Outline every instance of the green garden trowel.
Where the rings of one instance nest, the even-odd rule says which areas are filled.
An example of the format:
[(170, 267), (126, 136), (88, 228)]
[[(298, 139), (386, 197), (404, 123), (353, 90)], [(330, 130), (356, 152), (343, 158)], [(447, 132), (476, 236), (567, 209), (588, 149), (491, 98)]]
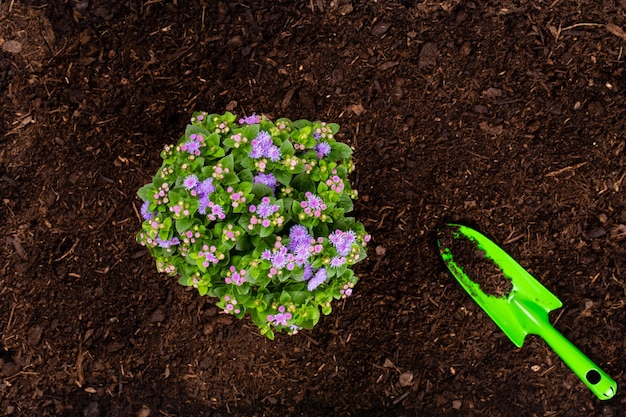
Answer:
[[(531, 334), (540, 335), (561, 358), (600, 400), (611, 399), (617, 392), (617, 383), (595, 364), (551, 325), (549, 321), (548, 312), (562, 307), (562, 302), (534, 278), (508, 254), (485, 236), (469, 227), (456, 224), (448, 224), (439, 230), (438, 242), (442, 258), (451, 272), (462, 286), (512, 341), (518, 347), (522, 347), (526, 335)], [(468, 274), (476, 273), (479, 269), (460, 263), (468, 263), (472, 256), (482, 257), (482, 262), (492, 262), (490, 268), (494, 269), (512, 284), (508, 293), (499, 295), (485, 292), (477, 282), (481, 277), (469, 277)], [(470, 248), (469, 259), (466, 251), (461, 243)]]

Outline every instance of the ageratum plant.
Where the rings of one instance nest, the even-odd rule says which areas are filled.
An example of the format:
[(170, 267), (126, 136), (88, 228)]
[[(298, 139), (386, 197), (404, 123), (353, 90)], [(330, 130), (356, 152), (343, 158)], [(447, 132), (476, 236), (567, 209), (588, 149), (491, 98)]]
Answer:
[(144, 220), (137, 241), (147, 247), (156, 261), (157, 270), (179, 278), (179, 284), (196, 287), (200, 294), (218, 298), (217, 304), (224, 312), (242, 318), (247, 313), (263, 334), (272, 340), (276, 331), (285, 331), (292, 334), (303, 328), (312, 329), (322, 314), (330, 314), (332, 301), (350, 296), (357, 279), (351, 267), (366, 257), (366, 243), (370, 240), (362, 224), (345, 215), (352, 210), (357, 193), (350, 186), (348, 175), (353, 169), (350, 147), (334, 140), (339, 126), (333, 123), (311, 122), (306, 120), (292, 121), (282, 118), (273, 122), (268, 117), (254, 115), (239, 119), (231, 113), (220, 114), (195, 113), (177, 145), (166, 146), (161, 154), (163, 163), (151, 182), (137, 192), (143, 203), (141, 211)]

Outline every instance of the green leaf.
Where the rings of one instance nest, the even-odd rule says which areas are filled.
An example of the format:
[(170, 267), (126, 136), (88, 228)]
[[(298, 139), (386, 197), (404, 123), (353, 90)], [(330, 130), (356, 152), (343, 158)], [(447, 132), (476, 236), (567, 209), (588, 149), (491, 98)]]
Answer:
[(292, 186), (299, 191), (304, 192), (308, 191), (314, 193), (316, 192), (316, 188), (314, 183), (310, 176), (305, 174), (297, 174), (293, 179), (291, 183)]
[(281, 294), (279, 301), (280, 304), (284, 305), (290, 302), (291, 300), (291, 296), (288, 292), (284, 291)]
[(196, 172), (202, 168), (204, 164), (204, 158), (200, 157), (199, 157), (195, 159), (192, 164), (192, 171)]
[(179, 194), (175, 191), (171, 190), (169, 193), (168, 198), (169, 196), (169, 201), (170, 205), (175, 205), (182, 201), (183, 199), (180, 194)]
[(272, 196), (273, 194), (272, 189), (266, 185), (258, 183), (253, 183), (252, 186), (251, 193), (255, 195), (256, 198), (260, 199), (266, 196)]
[(230, 172), (233, 172), (234, 168), (234, 158), (232, 154), (229, 154), (229, 155), (219, 160), (219, 163), (221, 163), (223, 168), (228, 168)]
[(194, 223), (194, 219), (192, 218), (180, 218), (182, 219), (175, 220), (176, 231), (177, 231), (179, 235), (181, 235), (191, 227)]
[(255, 247), (256, 248), (255, 252), (259, 254), (269, 246), (263, 241), (263, 239), (259, 236), (253, 236), (252, 239), (252, 243)]
[(335, 123), (328, 123), (326, 126), (331, 129), (331, 130), (334, 136), (337, 133), (341, 126)]
[[(291, 203), (291, 212), (295, 214), (296, 213), (301, 212), (301, 209), (300, 202), (295, 200), (292, 200)], [(284, 207), (288, 207), (287, 203)], [(294, 216), (294, 218), (296, 217), (298, 216)]]
[(227, 173), (224, 178), (221, 182), (226, 185), (232, 185), (238, 183), (239, 183), (240, 180), (238, 176), (234, 173)]
[(290, 140), (285, 140), (280, 147), (280, 150), (283, 156), (288, 155), (293, 155), (295, 152), (294, 148)]
[(212, 156), (216, 159), (218, 158), (222, 158), (225, 154), (225, 152), (223, 148), (219, 147), (218, 146)]
[(219, 147), (220, 143), (220, 138), (219, 134), (214, 132), (205, 137), (205, 141), (204, 142), (206, 147), (210, 148), (215, 147)]
[(252, 183), (254, 178), (252, 173), (250, 169), (244, 169), (238, 175), (241, 182), (247, 182)]
[(202, 176), (200, 177), (205, 178), (211, 177), (213, 169), (213, 166), (204, 166), (201, 170)]
[(178, 282), (180, 285), (187, 286), (191, 286), (192, 284), (192, 280), (190, 277), (184, 276), (180, 276)]
[(238, 220), (237, 223), (239, 226), (245, 229), (246, 229), (249, 224), (250, 218), (251, 216), (247, 214), (245, 215), (241, 215)]
[(187, 202), (189, 205), (189, 212), (192, 214), (196, 213), (197, 210), (199, 206), (199, 202), (198, 200), (194, 198), (195, 199), (189, 200)]
[(245, 182), (242, 180), (243, 181), (239, 184), (238, 191), (240, 191), (244, 193), (244, 195), (248, 195), (250, 194), (253, 187), (253, 183), (251, 182)]
[(211, 136), (211, 132), (210, 132), (202, 127), (197, 125), (188, 124), (186, 128), (184, 137), (183, 137), (179, 143), (183, 143), (188, 141), (190, 140), (190, 136), (191, 134), (202, 135), (206, 142), (207, 139)]
[(204, 273), (206, 272), (206, 268), (203, 264), (204, 260), (203, 258), (197, 258), (195, 262), (196, 266), (199, 270), (200, 272)]
[(336, 220), (335, 229), (339, 229), (344, 230), (350, 229), (355, 220), (353, 217), (343, 217)]
[(253, 246), (252, 245), (250, 240), (250, 236), (244, 233), (237, 241), (235, 247), (235, 249), (241, 252), (247, 252), (251, 250)]
[(258, 286), (258, 290), (256, 291), (260, 292), (265, 289), (265, 287), (269, 284), (270, 280), (266, 273), (260, 275), (256, 278)]
[(305, 119), (301, 119), (293, 122), (293, 126), (297, 129), (301, 130), (306, 127), (310, 127), (312, 124), (313, 123)]
[(340, 199), (337, 205), (338, 207), (343, 209), (345, 213), (346, 212), (349, 212), (353, 210), (353, 204), (352, 199), (345, 193), (340, 194)]
[(347, 178), (348, 174), (347, 169), (345, 165), (340, 165), (336, 167), (337, 171), (337, 175), (345, 182)]
[(276, 170), (272, 172), (278, 182), (281, 184), (286, 185), (286, 186), (290, 184), (293, 176), (290, 172), (282, 170)]
[(265, 227), (261, 228), (259, 235), (262, 237), (266, 237), (272, 234), (274, 230), (274, 227), (264, 228)]
[(350, 159), (352, 153), (352, 149), (347, 145), (343, 143), (339, 142), (331, 143), (331, 151), (327, 158), (327, 159), (331, 161), (346, 160)]
[(256, 124), (252, 124), (254, 125), (249, 125), (244, 128), (242, 133), (244, 137), (248, 138), (249, 139), (254, 139), (258, 136), (260, 129), (260, 125)]
[(159, 231), (159, 238), (164, 241), (169, 239), (169, 230), (167, 229), (163, 229)]
[(237, 297), (239, 300), (239, 296), (242, 295), (246, 295), (249, 293), (250, 287), (248, 283), (243, 284), (245, 285), (235, 287), (235, 291), (237, 292)]
[(152, 201), (155, 193), (156, 193), (156, 189), (153, 184), (146, 184), (137, 191), (137, 195), (144, 201)]
[(227, 121), (229, 123), (234, 123), (236, 119), (236, 115), (235, 115), (230, 112), (225, 112), (222, 118), (223, 121)]
[(248, 157), (247, 157), (240, 161), (240, 165), (244, 168), (249, 169), (256, 169), (254, 162), (255, 161)]
[(302, 305), (306, 303), (311, 297), (311, 292), (307, 291), (290, 291), (291, 296), (291, 300), (294, 304), (298, 305)]
[(305, 308), (305, 316), (307, 320), (308, 321), (314, 326), (318, 322), (320, 317), (320, 313), (317, 307), (313, 306), (309, 306)]
[(320, 223), (315, 226), (313, 230), (315, 236), (328, 236), (329, 234), (329, 229), (327, 223)]

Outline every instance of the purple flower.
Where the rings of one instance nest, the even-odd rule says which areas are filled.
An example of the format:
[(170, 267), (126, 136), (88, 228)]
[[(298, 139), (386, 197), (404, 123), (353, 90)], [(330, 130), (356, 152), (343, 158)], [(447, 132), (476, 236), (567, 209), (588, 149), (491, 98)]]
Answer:
[(208, 263), (216, 265), (219, 261), (219, 259), (211, 252), (205, 252), (204, 255), (206, 261), (202, 264), (206, 267), (210, 266), (208, 265), (210, 264)]
[(213, 179), (214, 178), (210, 177), (198, 183), (196, 190), (197, 191), (199, 195), (205, 195), (207, 196), (213, 192), (216, 188), (213, 184)]
[(272, 208), (269, 204), (265, 203), (261, 203), (258, 208), (257, 211), (258, 215), (263, 219), (267, 219), (268, 217), (272, 215)]
[(323, 199), (310, 192), (306, 192), (305, 195), (307, 199), (304, 203), (300, 205), (304, 208), (308, 207), (314, 210), (319, 209), (320, 209), (324, 210), (326, 207), (324, 203)]
[(260, 123), (261, 119), (261, 116), (257, 116), (254, 112), (251, 116), (244, 117), (239, 119), (239, 124), (256, 124)]
[(252, 150), (249, 154), (249, 158), (257, 159), (262, 157), (266, 157), (275, 162), (279, 160), (281, 156), (281, 151), (277, 146), (273, 144), (271, 136), (268, 132), (264, 131), (260, 131), (256, 138), (252, 140), (251, 144), (252, 146)]
[(340, 230), (336, 230), (329, 235), (329, 239), (337, 251), (339, 255), (344, 256), (349, 255), (352, 249), (352, 245), (356, 242), (356, 233), (351, 230), (344, 232)]
[(201, 194), (199, 198), (199, 201), (198, 212), (203, 215), (206, 215), (207, 209), (211, 203), (208, 194)]
[(228, 284), (233, 284), (237, 286), (241, 286), (242, 285), (247, 281), (245, 275), (246, 275), (246, 271), (245, 270), (241, 270), (237, 272), (235, 267), (231, 265), (230, 269), (230, 273), (227, 273), (228, 276), (225, 279), (225, 283)]
[(336, 246), (338, 244), (343, 241), (343, 232), (340, 230), (336, 230), (330, 234), (328, 238), (331, 243)]
[(292, 319), (292, 314), (289, 312), (285, 312), (286, 308), (282, 305), (278, 307), (278, 313), (274, 315), (268, 315), (267, 318), (268, 322), (269, 322), (275, 326), (288, 326), (288, 320)]
[(314, 270), (312, 266), (310, 264), (306, 264), (303, 271), (303, 281), (308, 281), (313, 275)]
[(291, 239), (301, 239), (305, 238), (309, 239), (310, 237), (308, 230), (306, 227), (300, 224), (295, 224), (290, 228), (290, 232), (289, 234)]
[(253, 146), (255, 144), (259, 147), (264, 150), (268, 147), (273, 144), (272, 139), (270, 134), (266, 131), (261, 130), (258, 134), (256, 138), (252, 141)]
[(288, 261), (287, 252), (287, 248), (284, 246), (272, 255), (271, 261), (273, 266), (278, 269), (281, 269), (286, 266), (286, 265)]
[(172, 245), (171, 244), (169, 240), (164, 240), (159, 237), (158, 236), (155, 240), (159, 247), (167, 249), (168, 248)]
[(254, 178), (254, 183), (259, 183), (267, 186), (274, 190), (278, 184), (277, 180), (276, 179), (273, 174), (258, 173)]
[(346, 263), (346, 258), (344, 257), (333, 257), (330, 263), (330, 266), (333, 268), (338, 268), (340, 267)]
[(189, 174), (183, 181), (183, 186), (188, 190), (193, 190), (197, 186), (199, 181), (197, 176), (193, 174)]
[(272, 144), (272, 145), (268, 146), (265, 152), (264, 156), (268, 158), (272, 161), (274, 162), (279, 161), (282, 155), (280, 150), (277, 146)]
[(353, 230), (349, 230), (344, 233), (344, 237), (345, 241), (351, 245), (352, 244), (356, 242), (356, 234)]
[(194, 155), (200, 155), (200, 143), (193, 140), (192, 141), (184, 143), (181, 147), (182, 150)]
[(293, 249), (292, 249), (294, 256), (294, 261), (295, 259), (296, 264), (300, 266), (305, 264), (308, 260), (311, 255), (310, 249), (310, 245), (302, 243)]
[(266, 219), (279, 209), (279, 206), (271, 203), (270, 199), (268, 197), (264, 197), (261, 202), (256, 208), (256, 212), (262, 219)]
[(263, 157), (264, 153), (264, 149), (259, 146), (258, 144), (255, 145), (254, 139), (252, 142), (252, 146), (253, 146), (252, 150), (248, 155), (249, 157), (253, 159), (257, 159)]
[(262, 252), (261, 257), (262, 259), (267, 260), (271, 260), (272, 256), (272, 254), (270, 250), (268, 249), (266, 249)]
[(353, 289), (354, 284), (350, 282), (347, 282), (340, 291), (340, 293), (342, 296), (343, 299), (352, 295)]
[(307, 285), (307, 288), (309, 291), (313, 291), (327, 280), (327, 272), (325, 268), (320, 268), (315, 274), (313, 278), (310, 279)]
[(289, 234), (290, 240), (289, 247), (293, 252), (299, 245), (305, 244), (308, 246), (309, 242), (312, 238), (310, 234), (309, 235), (308, 230), (305, 226), (298, 224), (291, 226)]
[(177, 245), (180, 243), (179, 239), (175, 237), (169, 240), (164, 240), (159, 237), (158, 236), (155, 240), (159, 247), (166, 249), (170, 248), (173, 245)]
[(204, 137), (200, 134), (191, 134), (190, 137), (191, 140), (195, 142), (200, 143), (204, 142)]
[(331, 150), (331, 146), (326, 142), (320, 142), (313, 148), (316, 152), (319, 159), (330, 154)]
[(211, 213), (213, 217), (212, 221), (216, 219), (214, 218), (224, 219), (225, 215), (223, 209), (220, 205), (211, 203)]
[(228, 295), (224, 295), (224, 296), (223, 300), (225, 304), (225, 308), (224, 311), (229, 314), (233, 314), (238, 315), (241, 311), (241, 310), (238, 306), (238, 302), (234, 297), (232, 298)]
[(149, 201), (145, 201), (142, 205), (141, 210), (142, 217), (146, 220), (152, 220), (157, 217), (155, 212), (153, 212), (149, 211)]

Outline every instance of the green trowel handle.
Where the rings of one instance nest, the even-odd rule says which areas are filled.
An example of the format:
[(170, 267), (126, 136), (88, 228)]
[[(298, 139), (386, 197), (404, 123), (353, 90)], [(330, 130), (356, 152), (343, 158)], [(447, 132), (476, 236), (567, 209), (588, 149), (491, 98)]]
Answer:
[(545, 323), (541, 328), (539, 334), (546, 342), (599, 399), (606, 400), (611, 398), (616, 394), (617, 388), (616, 382), (595, 364), (549, 323)]

